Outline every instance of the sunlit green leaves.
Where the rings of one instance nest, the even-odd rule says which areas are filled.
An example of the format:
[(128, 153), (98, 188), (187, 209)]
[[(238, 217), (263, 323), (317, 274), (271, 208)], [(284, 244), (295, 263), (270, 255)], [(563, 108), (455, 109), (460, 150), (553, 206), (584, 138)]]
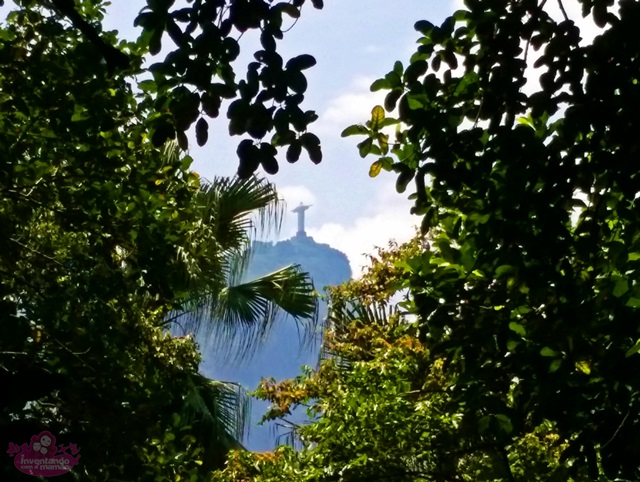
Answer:
[(371, 130), (375, 131), (379, 129), (385, 117), (384, 109), (380, 105), (373, 108), (371, 115), (371, 119), (368, 124), (368, 126)]
[[(565, 480), (567, 472), (560, 457), (566, 447), (549, 422), (524, 430), (517, 413), (508, 405), (519, 396), (521, 381), (509, 380), (505, 397), (484, 397), (484, 403), (492, 410), (479, 412), (469, 411), (453, 397), (454, 387), (459, 382), (460, 364), (437, 357), (427, 348), (434, 339), (422, 340), (416, 324), (407, 321), (399, 311), (387, 307), (386, 301), (400, 290), (434, 258), (417, 238), (410, 243), (379, 252), (372, 265), (362, 278), (333, 290), (333, 310), (330, 314), (333, 330), (326, 338), (327, 355), (316, 370), (308, 370), (294, 380), (281, 381), (263, 380), (257, 393), (259, 397), (272, 403), (267, 418), (284, 419), (292, 406), (312, 403), (309, 413), (310, 422), (294, 429), (303, 444), (301, 451), (275, 451), (267, 456), (238, 453), (222, 472), (215, 474), (223, 482), (244, 478), (253, 482), (276, 482), (296, 479), (320, 480), (329, 473), (341, 478), (374, 479), (383, 476), (413, 479), (417, 467), (424, 473), (440, 473), (441, 467), (455, 467), (446, 472), (461, 479), (496, 481), (506, 468), (504, 456), (487, 454), (486, 447), (507, 447), (504, 452), (513, 471), (523, 474), (523, 480)], [(403, 302), (403, 308), (414, 314), (420, 299), (416, 298)], [(429, 272), (430, 280), (441, 275), (436, 269)], [(492, 387), (500, 386), (493, 380)]]
[(369, 170), (369, 176), (373, 178), (373, 177), (377, 177), (377, 176), (380, 172), (382, 168), (382, 162), (380, 161), (375, 161), (371, 166)]
[(625, 353), (625, 357), (628, 357), (640, 352), (640, 340), (638, 340), (635, 345), (634, 345)]
[(591, 366), (589, 362), (584, 360), (580, 361), (577, 361), (575, 364), (577, 370), (582, 373), (586, 375), (590, 375), (591, 373)]
[(556, 351), (548, 347), (544, 347), (540, 350), (540, 354), (545, 357), (558, 357), (560, 354)]
[[(386, 91), (385, 111), (397, 111), (398, 130), (388, 143), (399, 192), (412, 187), (413, 213), (422, 216), (421, 230), (431, 245), (429, 255), (424, 254), (409, 290), (419, 306), (417, 315), (426, 339), (435, 340), (432, 348), (452, 363), (462, 363), (465, 382), (456, 389), (464, 403), (485, 414), (486, 430), (497, 430), (496, 417), (506, 412), (481, 398), (504, 392), (495, 379), (525, 380), (513, 404), (529, 417), (559, 421), (565, 438), (576, 439), (574, 450), (565, 455), (576, 475), (587, 468), (613, 480), (636, 469), (625, 458), (614, 454), (636, 443), (632, 435), (618, 434), (612, 443), (605, 427), (619, 424), (640, 392), (640, 386), (621, 375), (631, 368), (639, 370), (636, 347), (640, 291), (637, 281), (640, 220), (637, 215), (638, 184), (631, 160), (639, 150), (626, 134), (640, 128), (634, 108), (638, 79), (627, 51), (637, 51), (621, 32), (638, 18), (638, 6), (632, 2), (582, 2), (584, 15), (592, 15), (597, 25), (608, 29), (591, 42), (582, 41), (569, 12), (564, 22), (549, 11), (546, 3), (496, 2), (488, 6), (476, 0), (467, 0), (464, 8), (437, 25), (425, 19), (416, 23), (419, 43), (404, 72), (399, 64), (370, 87), (375, 91)], [(368, 132), (351, 126), (343, 134), (364, 136), (358, 145), (359, 155), (387, 156), (371, 119)], [(526, 74), (533, 50), (537, 51), (534, 77)], [(509, 415), (515, 429), (529, 418), (518, 421)], [(376, 161), (373, 172), (386, 168)]]
[(511, 330), (522, 337), (526, 337), (526, 330), (522, 324), (515, 322), (510, 322), (509, 325), (509, 329)]

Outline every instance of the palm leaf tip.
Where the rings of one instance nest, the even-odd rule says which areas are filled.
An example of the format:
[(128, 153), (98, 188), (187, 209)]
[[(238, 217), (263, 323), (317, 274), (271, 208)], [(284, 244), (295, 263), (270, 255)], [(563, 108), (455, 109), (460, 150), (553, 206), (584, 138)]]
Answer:
[(203, 213), (203, 219), (213, 227), (217, 241), (224, 250), (229, 249), (244, 248), (257, 231), (264, 231), (268, 228), (275, 227), (276, 231), (280, 228), (284, 211), (283, 206), (277, 195), (274, 185), (266, 181), (255, 177), (247, 179), (216, 177), (213, 181), (202, 186), (199, 195), (199, 203)]
[(305, 335), (313, 337), (318, 326), (318, 302), (311, 277), (296, 265), (291, 265), (253, 280), (225, 288), (218, 300), (219, 304), (214, 311), (215, 318), (222, 321), (214, 327), (223, 330), (223, 337), (232, 342), (229, 346), (238, 351), (238, 357), (248, 359), (268, 337), (275, 323), (285, 314), (294, 318), (297, 327), (303, 331)]
[(249, 361), (268, 338), (275, 324), (285, 320), (285, 314), (292, 317), (304, 343), (314, 339), (319, 327), (318, 306), (318, 297), (309, 274), (302, 271), (298, 265), (292, 265), (255, 279), (223, 288), (216, 294), (200, 301), (186, 321), (188, 327), (199, 331), (199, 339), (208, 351), (214, 351), (223, 359), (235, 362)]
[(247, 422), (250, 411), (250, 398), (238, 384), (211, 380), (200, 374), (198, 374), (190, 379), (190, 390), (184, 400), (182, 415), (188, 423), (196, 424), (201, 436), (208, 441), (211, 448), (225, 453), (232, 449), (242, 448), (241, 442), (248, 433), (248, 427)]

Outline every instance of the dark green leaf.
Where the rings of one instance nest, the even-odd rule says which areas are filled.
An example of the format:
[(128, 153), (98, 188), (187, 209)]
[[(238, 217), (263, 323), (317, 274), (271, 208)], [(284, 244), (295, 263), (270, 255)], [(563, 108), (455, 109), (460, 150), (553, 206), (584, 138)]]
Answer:
[(357, 125), (353, 125), (346, 128), (342, 131), (341, 136), (342, 137), (346, 137), (354, 135), (365, 135), (369, 134), (370, 131), (364, 126), (359, 124)]
[(287, 150), (286, 154), (286, 158), (289, 163), (293, 163), (297, 162), (301, 154), (302, 148), (302, 143), (298, 140), (294, 140), (296, 141), (292, 141)]
[(199, 146), (203, 146), (207, 143), (209, 126), (207, 120), (201, 117), (197, 122), (195, 127), (196, 135), (196, 139)]
[(524, 337), (526, 336), (526, 331), (524, 327), (520, 323), (514, 322), (510, 322), (509, 325), (509, 329), (521, 336)]
[(389, 89), (391, 88), (391, 84), (386, 78), (384, 79), (379, 79), (373, 82), (370, 88), (372, 92)]
[(272, 34), (271, 34), (266, 30), (265, 30), (261, 32), (260, 39), (261, 44), (265, 50), (270, 51), (275, 51), (276, 49), (276, 42)]
[(320, 163), (322, 160), (322, 153), (320, 145), (320, 141), (318, 137), (311, 133), (308, 132), (301, 135), (299, 139), (301, 144), (307, 151), (309, 155), (311, 161), (316, 164)]
[(390, 112), (394, 110), (396, 106), (397, 100), (401, 97), (403, 93), (403, 89), (395, 89), (389, 92), (385, 98), (384, 106), (387, 111)]
[(184, 131), (178, 131), (176, 135), (177, 139), (178, 145), (183, 151), (187, 151), (188, 149), (188, 139)]
[(291, 17), (296, 19), (300, 17), (300, 11), (294, 5), (286, 3), (281, 3), (276, 5), (276, 7), (280, 8), (283, 12), (288, 14)]
[(287, 62), (285, 66), (287, 70), (300, 71), (313, 67), (316, 63), (316, 59), (312, 56), (307, 54), (303, 54), (292, 58)]

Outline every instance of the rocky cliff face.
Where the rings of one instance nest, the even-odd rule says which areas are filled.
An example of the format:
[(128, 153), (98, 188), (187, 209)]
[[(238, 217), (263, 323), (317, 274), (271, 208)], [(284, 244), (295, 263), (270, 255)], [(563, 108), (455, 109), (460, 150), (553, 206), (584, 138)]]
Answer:
[[(216, 379), (238, 382), (251, 391), (257, 387), (261, 378), (273, 377), (277, 380), (294, 377), (300, 374), (300, 367), (304, 365), (315, 367), (319, 357), (319, 343), (301, 345), (301, 334), (292, 318), (284, 318), (277, 324), (263, 348), (251, 359), (240, 362), (225, 360), (212, 350), (205, 352), (203, 370), (206, 375)], [(298, 264), (312, 276), (316, 289), (321, 292), (325, 286), (341, 284), (351, 278), (351, 271), (348, 260), (345, 254), (325, 244), (319, 244), (302, 232), (292, 238), (278, 243), (256, 242), (253, 247), (253, 254), (247, 273), (247, 279), (258, 277), (290, 264)], [(286, 435), (286, 430), (279, 429), (272, 424), (257, 425), (269, 404), (254, 399), (252, 406), (249, 434), (244, 443), (249, 450), (264, 451), (271, 450), (276, 446), (279, 436)], [(292, 420), (300, 422), (306, 420), (306, 415), (301, 411), (293, 414)], [(326, 306), (323, 302), (320, 307), (319, 314), (321, 321), (326, 315)]]

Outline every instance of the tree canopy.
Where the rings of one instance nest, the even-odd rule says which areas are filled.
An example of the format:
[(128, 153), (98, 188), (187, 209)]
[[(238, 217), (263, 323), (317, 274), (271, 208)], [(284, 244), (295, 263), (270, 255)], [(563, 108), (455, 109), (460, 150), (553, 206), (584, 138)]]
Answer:
[[(249, 135), (250, 139), (243, 139), (238, 145), (239, 167), (238, 174), (242, 177), (250, 176), (261, 166), (266, 173), (278, 173), (277, 147), (287, 146), (287, 162), (297, 162), (304, 147), (313, 162), (318, 163), (322, 158), (319, 138), (306, 129), (318, 118), (314, 111), (303, 111), (301, 106), (307, 86), (304, 71), (317, 63), (311, 55), (304, 54), (285, 61), (277, 52), (277, 41), (283, 38), (287, 23), (298, 18), (305, 0), (275, 3), (263, 0), (198, 0), (183, 8), (172, 8), (174, 1), (149, 1), (134, 23), (143, 28), (139, 42), (154, 55), (159, 53), (163, 42), (168, 37), (176, 47), (164, 60), (148, 67), (153, 78), (141, 83), (141, 88), (151, 94), (149, 101), (155, 113), (147, 119), (153, 142), (158, 145), (175, 136), (184, 149), (187, 145), (186, 130), (195, 125), (197, 143), (206, 144), (208, 136), (208, 118), (218, 118), (223, 99), (234, 99), (227, 111), (230, 135)], [(237, 80), (233, 64), (240, 51), (240, 44), (234, 37), (249, 30), (259, 30), (262, 49), (254, 53), (255, 62), (249, 63), (245, 79)], [(312, 0), (313, 7), (322, 8), (323, 0)], [(273, 131), (270, 141), (262, 140)]]
[[(346, 128), (342, 135), (365, 135), (358, 147), (361, 155), (376, 157), (369, 171), (373, 177), (383, 170), (396, 173), (399, 193), (411, 188), (414, 213), (422, 218), (423, 249), (401, 250), (389, 264), (386, 276), (409, 296), (401, 306), (406, 321), (396, 326), (357, 312), (350, 316), (358, 323), (347, 330), (338, 360), (346, 358), (352, 371), (336, 371), (334, 358), (296, 383), (262, 393), (282, 405), (318, 396), (320, 419), (299, 432), (310, 442), (301, 456), (279, 451), (274, 462), (312, 480), (377, 480), (367, 472), (387, 480), (639, 480), (640, 423), (638, 397), (640, 287), (637, 277), (640, 230), (637, 201), (640, 186), (635, 161), (639, 147), (635, 134), (640, 125), (637, 107), (640, 52), (632, 27), (640, 17), (640, 3), (633, 1), (580, 0), (583, 14), (601, 30), (592, 42), (581, 41), (581, 31), (559, 1), (559, 16), (551, 15), (550, 1), (465, 1), (465, 7), (437, 26), (426, 20), (417, 21), (418, 46), (408, 63), (396, 62), (393, 70), (370, 87), (387, 92), (384, 105), (374, 107), (370, 121)], [(258, 480), (278, 480), (272, 464), (253, 458), (241, 467)], [(345, 400), (335, 399), (330, 391), (305, 391), (317, 381), (344, 394)], [(399, 466), (383, 458), (387, 454), (404, 457), (397, 473), (384, 473)], [(357, 294), (352, 302), (372, 306), (367, 292)], [(443, 374), (434, 392), (431, 380), (434, 370)], [(476, 457), (483, 460), (477, 472), (468, 464)], [(534, 467), (522, 464), (531, 454)], [(417, 430), (405, 431), (401, 421)]]
[[(294, 382), (264, 383), (259, 393), (274, 402), (273, 417), (286, 416), (291, 406), (308, 402), (313, 420), (299, 432), (305, 448), (258, 455), (238, 451), (216, 478), (267, 480), (639, 480), (640, 451), (639, 383), (640, 221), (637, 200), (640, 187), (634, 162), (638, 154), (640, 52), (634, 29), (640, 19), (639, 1), (578, 0), (583, 12), (602, 31), (590, 42), (581, 41), (581, 31), (558, 0), (559, 15), (552, 15), (548, 0), (465, 0), (465, 7), (438, 25), (417, 21), (418, 47), (407, 63), (399, 61), (371, 89), (387, 91), (384, 106), (374, 106), (369, 122), (348, 127), (342, 134), (366, 136), (357, 146), (362, 157), (375, 156), (369, 173), (395, 172), (399, 193), (410, 188), (424, 238), (382, 255), (370, 276), (335, 293), (326, 360)], [(304, 148), (314, 163), (322, 159), (318, 138), (307, 129), (317, 115), (300, 107), (307, 87), (303, 71), (315, 63), (307, 54), (285, 61), (275, 52), (285, 17), (296, 19), (305, 1), (196, 0), (179, 9), (170, 1), (149, 1), (136, 21), (142, 32), (137, 42), (123, 42), (101, 28), (102, 4), (96, 1), (21, 0), (0, 31), (0, 143), (4, 157), (0, 165), (0, 294), (3, 330), (0, 375), (9, 394), (0, 414), (3, 426), (22, 424), (26, 435), (44, 423), (84, 445), (88, 480), (173, 480), (202, 477), (220, 461), (206, 455), (214, 441), (222, 453), (237, 444), (239, 399), (233, 389), (197, 375), (198, 354), (191, 339), (171, 337), (165, 330), (169, 314), (223, 302), (243, 251), (224, 244), (229, 230), (216, 230), (216, 191), (207, 189), (189, 168), (190, 158), (161, 150), (172, 138), (185, 150), (187, 129), (194, 126), (199, 144), (207, 142), (209, 121), (229, 98), (229, 134), (249, 136), (238, 143), (239, 177), (248, 178), (261, 166), (266, 173), (277, 173), (276, 148), (286, 146), (286, 160), (295, 162)], [(240, 82), (231, 67), (240, 47), (233, 34), (259, 28), (262, 47)], [(254, 295), (259, 287), (283, 303), (287, 285), (276, 274), (237, 293)], [(177, 46), (165, 59), (143, 69), (142, 56), (158, 53), (168, 38)], [(302, 276), (301, 305), (280, 304), (301, 316), (314, 305)], [(268, 313), (273, 305), (257, 302), (235, 311), (236, 321), (247, 322), (261, 306)], [(407, 297), (396, 309), (390, 308), (390, 297), (400, 291)], [(245, 185), (239, 180), (217, 186), (231, 193)]]
[[(374, 109), (362, 154), (379, 154), (381, 167), (398, 172), (398, 190), (403, 191), (412, 178), (416, 186), (414, 212), (422, 216), (424, 234), (437, 230), (432, 249), (407, 264), (414, 304), (413, 312), (420, 316), (421, 340), (460, 372), (453, 389), (468, 416), (479, 418), (505, 416), (518, 431), (550, 419), (570, 444), (564, 455), (577, 468), (588, 467), (591, 478), (603, 473), (609, 478), (637, 479), (639, 455), (638, 385), (633, 374), (639, 369), (637, 312), (640, 293), (637, 278), (639, 227), (636, 202), (640, 188), (634, 163), (639, 147), (634, 137), (640, 121), (637, 110), (640, 51), (630, 28), (640, 17), (640, 3), (631, 1), (581, 1), (583, 16), (591, 16), (601, 32), (591, 43), (582, 43), (579, 29), (563, 8), (559, 20), (549, 15), (547, 2), (484, 2), (468, 0), (466, 6), (438, 27), (426, 21), (416, 22), (420, 44), (406, 69), (400, 64), (371, 88), (389, 90), (384, 107), (391, 111), (397, 105), (399, 126), (395, 144), (388, 146), (380, 128), (385, 124), (383, 109)], [(540, 50), (533, 76), (525, 67), (532, 50)], [(503, 398), (509, 390), (516, 390), (512, 403)], [(388, 148), (395, 158), (386, 158)]]
[[(215, 322), (216, 335), (227, 337), (237, 348), (252, 349), (281, 308), (301, 321), (313, 321), (316, 303), (309, 277), (293, 266), (245, 283), (238, 282), (256, 219), (271, 222), (278, 217), (278, 197), (273, 185), (254, 177), (205, 181), (189, 168), (193, 159), (171, 141), (166, 125), (181, 133), (191, 125), (183, 120), (184, 104), (178, 98), (184, 78), (149, 91), (149, 79), (137, 83), (143, 57), (161, 34), (143, 35), (138, 42), (118, 42), (116, 32), (102, 32), (103, 2), (17, 1), (0, 29), (0, 144), (3, 154), (0, 164), (0, 282), (0, 381), (3, 393), (0, 415), (2, 442), (22, 444), (44, 429), (81, 448), (82, 461), (74, 472), (81, 480), (196, 480), (223, 463), (227, 449), (240, 447), (246, 398), (237, 386), (205, 379), (198, 371), (200, 355), (191, 336), (171, 336), (168, 328), (187, 319), (193, 324)], [(9, 455), (2, 466), (2, 479), (20, 480)], [(147, 12), (170, 7), (172, 2), (150, 2)], [(213, 2), (195, 2), (204, 12), (215, 13)], [(237, 13), (235, 23), (245, 17)]]
[[(401, 264), (424, 251), (419, 237), (408, 244), (381, 250), (364, 277), (331, 291), (331, 327), (325, 338), (325, 355), (317, 371), (310, 370), (296, 379), (279, 382), (264, 380), (256, 393), (273, 404), (266, 417), (289, 421), (292, 410), (297, 406), (307, 407), (312, 422), (295, 430), (304, 447), (298, 452), (284, 446), (269, 454), (236, 453), (214, 480), (228, 481), (243, 480), (264, 481), (367, 481), (390, 480), (441, 481), (514, 480), (569, 481), (569, 468), (560, 461), (568, 445), (558, 434), (553, 422), (545, 421), (527, 431), (515, 432), (509, 417), (488, 415), (478, 421), (479, 426), (460, 409), (453, 386), (460, 375), (442, 357), (429, 349), (429, 343), (420, 340), (419, 324), (410, 321), (401, 307), (394, 306), (392, 299), (409, 281)], [(487, 434), (503, 433), (502, 440), (492, 440)], [(508, 448), (500, 444), (509, 438)], [(513, 398), (513, 392), (508, 392), (505, 398)]]

